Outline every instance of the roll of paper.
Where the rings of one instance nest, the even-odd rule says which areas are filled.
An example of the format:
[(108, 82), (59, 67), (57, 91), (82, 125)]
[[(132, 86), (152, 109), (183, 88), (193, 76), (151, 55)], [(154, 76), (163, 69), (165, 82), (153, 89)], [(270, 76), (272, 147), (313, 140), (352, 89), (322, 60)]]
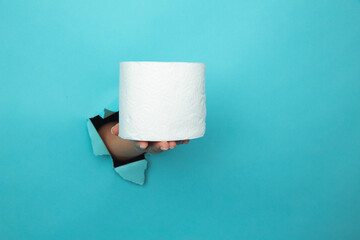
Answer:
[(205, 63), (173, 62), (120, 62), (120, 69), (119, 96), (119, 136), (124, 139), (150, 141), (171, 141), (200, 138), (205, 135), (206, 121), (205, 69)]

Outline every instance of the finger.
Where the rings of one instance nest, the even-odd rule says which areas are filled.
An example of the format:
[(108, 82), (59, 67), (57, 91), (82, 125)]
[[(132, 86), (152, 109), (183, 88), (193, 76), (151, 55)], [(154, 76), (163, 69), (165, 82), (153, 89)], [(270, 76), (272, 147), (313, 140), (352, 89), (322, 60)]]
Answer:
[(148, 146), (149, 145), (147, 141), (133, 141), (134, 145), (138, 148), (142, 150), (145, 150)]
[(159, 153), (163, 152), (162, 151), (159, 146), (158, 146), (154, 143), (149, 143), (149, 145), (147, 149), (146, 148), (146, 152), (153, 154)]
[(188, 144), (190, 140), (188, 139), (189, 140), (184, 140), (184, 143), (187, 144)]
[(162, 151), (165, 151), (169, 149), (169, 145), (167, 141), (162, 141), (158, 142), (155, 142), (151, 145), (155, 148), (157, 148)]
[(118, 135), (119, 133), (119, 124), (117, 124), (111, 128), (111, 133), (115, 135)]
[(174, 141), (169, 141), (168, 144), (170, 149), (174, 149), (176, 147), (177, 143)]

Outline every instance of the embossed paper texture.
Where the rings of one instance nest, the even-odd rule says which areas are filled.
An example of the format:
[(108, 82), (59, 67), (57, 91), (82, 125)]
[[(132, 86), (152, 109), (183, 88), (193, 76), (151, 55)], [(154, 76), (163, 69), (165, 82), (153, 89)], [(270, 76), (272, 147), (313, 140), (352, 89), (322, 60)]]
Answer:
[(205, 63), (175, 62), (120, 62), (120, 69), (119, 94), (119, 136), (124, 139), (154, 141), (162, 141), (192, 139), (204, 136), (206, 125), (206, 105), (205, 82)]

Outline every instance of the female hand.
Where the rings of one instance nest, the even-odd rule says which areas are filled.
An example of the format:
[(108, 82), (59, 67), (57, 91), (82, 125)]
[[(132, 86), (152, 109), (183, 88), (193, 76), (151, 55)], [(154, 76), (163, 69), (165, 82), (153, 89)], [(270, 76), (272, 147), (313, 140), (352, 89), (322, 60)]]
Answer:
[[(137, 141), (131, 140), (132, 144), (136, 148), (140, 151), (147, 152), (152, 154), (159, 153), (163, 151), (166, 151), (170, 149), (174, 149), (177, 145), (186, 144), (188, 144), (190, 140), (172, 141)], [(111, 133), (117, 136), (119, 132), (119, 125), (117, 124), (111, 128)]]

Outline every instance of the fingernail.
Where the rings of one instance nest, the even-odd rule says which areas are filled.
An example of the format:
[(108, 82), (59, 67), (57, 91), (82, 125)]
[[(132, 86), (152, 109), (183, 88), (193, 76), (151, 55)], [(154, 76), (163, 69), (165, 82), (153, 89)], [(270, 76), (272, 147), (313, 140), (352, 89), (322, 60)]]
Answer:
[(111, 129), (111, 133), (114, 134), (113, 131), (114, 126), (115, 127), (114, 125)]
[(174, 146), (172, 147), (170, 147), (170, 149), (174, 149), (176, 147)]
[(142, 149), (146, 149), (148, 147), (145, 145), (140, 145), (139, 147)]
[(169, 150), (166, 148), (160, 147), (160, 149), (164, 151)]

